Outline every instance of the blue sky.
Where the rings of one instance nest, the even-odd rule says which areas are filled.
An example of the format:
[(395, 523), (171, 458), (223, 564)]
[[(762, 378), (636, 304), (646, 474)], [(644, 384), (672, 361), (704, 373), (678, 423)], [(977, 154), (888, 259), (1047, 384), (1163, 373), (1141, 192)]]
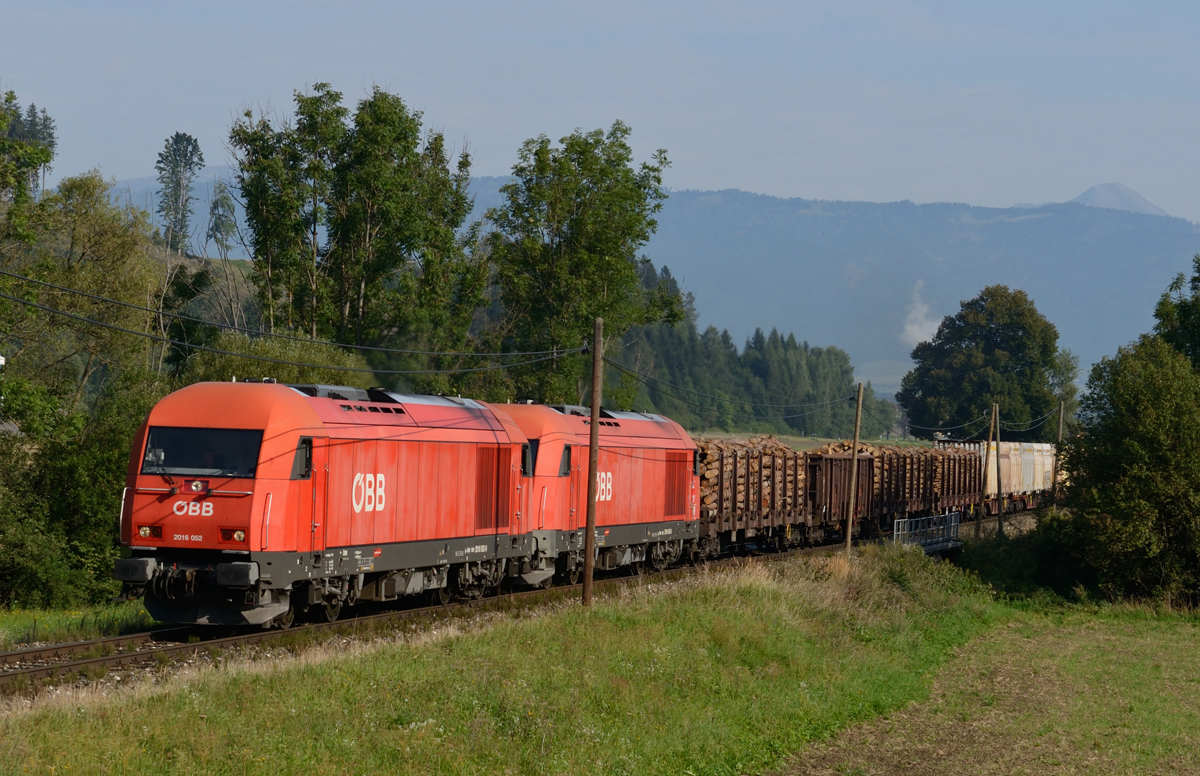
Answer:
[(270, 2), (142, 3), (2, 2), (1, 9), (0, 86), (49, 109), (59, 124), (60, 152), (55, 174), (70, 174), (98, 166), (114, 179), (148, 175), (165, 137), (178, 130), (198, 136), (210, 164), (225, 163), (224, 139), (234, 114), (246, 107), (289, 108), (292, 91), (325, 80), (357, 100), (375, 83), (401, 95), (456, 144), (468, 143), (480, 175), (505, 174), (521, 141), (542, 132), (557, 138), (575, 127), (596, 128), (620, 118), (632, 126), (639, 156), (665, 146), (674, 164), (666, 180), (672, 188), (735, 188), (776, 195), (826, 199), (952, 201), (995, 206), (1070, 199), (1098, 182), (1122, 181), (1171, 214), (1200, 222), (1200, 5), (1193, 3), (1030, 2), (658, 3), (334, 3)]

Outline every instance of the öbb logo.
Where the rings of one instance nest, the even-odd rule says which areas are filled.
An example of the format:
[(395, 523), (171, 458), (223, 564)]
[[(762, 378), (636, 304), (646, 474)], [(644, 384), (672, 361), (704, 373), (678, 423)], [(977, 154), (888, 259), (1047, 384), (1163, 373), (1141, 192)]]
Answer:
[(181, 516), (185, 515), (194, 516), (213, 516), (213, 503), (208, 501), (203, 502), (195, 501), (176, 501), (172, 508), (174, 514)]
[(352, 488), (352, 505), (356, 514), (362, 511), (382, 511), (385, 505), (385, 478), (382, 473), (372, 474), (356, 473)]
[(613, 477), (611, 472), (602, 472), (597, 472), (597, 501), (611, 501), (613, 492)]

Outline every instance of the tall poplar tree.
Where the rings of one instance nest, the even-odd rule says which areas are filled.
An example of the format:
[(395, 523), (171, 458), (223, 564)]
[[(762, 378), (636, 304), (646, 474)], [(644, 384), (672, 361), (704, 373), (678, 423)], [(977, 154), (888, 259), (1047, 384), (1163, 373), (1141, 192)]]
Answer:
[(197, 140), (187, 133), (177, 132), (165, 140), (164, 149), (159, 153), (155, 168), (158, 173), (158, 182), (161, 186), (157, 211), (164, 223), (164, 238), (168, 249), (182, 255), (187, 245), (189, 237), (189, 224), (192, 213), (192, 186), (198, 173), (204, 164), (204, 158)]
[[(578, 348), (590, 339), (595, 317), (604, 317), (606, 338), (620, 338), (631, 326), (662, 321), (675, 323), (684, 317), (678, 293), (662, 283), (649, 290), (641, 285), (641, 273), (648, 260), (638, 255), (658, 226), (655, 217), (667, 195), (662, 186), (662, 173), (669, 164), (665, 150), (657, 150), (650, 161), (635, 165), (628, 141), (630, 129), (618, 120), (606, 131), (574, 132), (555, 145), (544, 135), (525, 141), (512, 170), (514, 181), (502, 187), (505, 203), (488, 211), (487, 218), (495, 227), (490, 243), (504, 313), (497, 336), (513, 351), (548, 351)], [(514, 394), (547, 402), (576, 402), (582, 400), (585, 358), (575, 355), (512, 371)]]
[[(473, 315), (483, 302), (488, 266), (471, 250), (476, 230), (463, 227), (473, 205), (469, 196), (470, 156), (463, 151), (454, 164), (442, 134), (422, 129), (422, 113), (409, 110), (400, 97), (375, 87), (351, 112), (341, 104), (342, 94), (321, 82), (308, 93), (295, 93), (295, 118), (275, 119), (246, 112), (231, 130), (230, 139), (239, 169), (237, 180), (245, 209), (256, 284), (267, 326), (298, 329), (311, 338), (366, 344), (394, 341), (430, 344), (432, 350), (464, 348)], [(448, 383), (430, 387), (447, 390)], [(390, 357), (378, 356), (391, 367)]]

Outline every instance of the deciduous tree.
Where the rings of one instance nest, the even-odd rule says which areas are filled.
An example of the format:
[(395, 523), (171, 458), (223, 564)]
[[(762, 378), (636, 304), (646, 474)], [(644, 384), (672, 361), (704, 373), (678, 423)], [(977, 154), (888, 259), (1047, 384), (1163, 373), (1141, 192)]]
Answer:
[(1068, 484), (1067, 499), (1072, 509), (1069, 551), (1077, 552), (1083, 567), (1095, 575), (1094, 581), (1112, 595), (1195, 597), (1200, 593), (1200, 378), (1186, 358), (1162, 339), (1147, 336), (1093, 366), (1079, 414), (1082, 433), (1068, 443), (1064, 457)]
[[(963, 302), (958, 313), (943, 319), (932, 341), (919, 343), (911, 353), (915, 366), (904, 378), (896, 399), (907, 411), (912, 425), (933, 428), (961, 426), (989, 414), (993, 403), (999, 403), (1002, 423), (1021, 428), (1055, 411), (1061, 399), (1069, 416), (1074, 411), (1076, 359), (1068, 352), (1057, 349), (1058, 331), (1036, 308), (1025, 292), (1000, 285), (986, 287), (977, 297)], [(1054, 440), (1058, 425), (1047, 423), (1029, 430), (1006, 432), (1005, 439), (1030, 440)], [(986, 420), (952, 432), (966, 437), (986, 427)], [(914, 434), (930, 437), (934, 432), (913, 428)]]
[[(656, 151), (650, 161), (635, 166), (627, 126), (618, 120), (607, 131), (573, 132), (555, 145), (544, 135), (524, 142), (512, 171), (514, 181), (502, 187), (504, 204), (488, 211), (487, 218), (495, 228), (489, 239), (504, 314), (497, 335), (513, 351), (554, 351), (581, 347), (590, 337), (595, 317), (605, 318), (605, 337), (617, 341), (631, 326), (659, 321), (678, 322), (683, 314), (678, 294), (663, 284), (648, 290), (641, 285), (641, 270), (647, 260), (638, 255), (658, 226), (655, 217), (667, 195), (662, 186), (662, 173), (669, 164), (665, 150)], [(582, 400), (585, 358), (572, 355), (510, 372), (514, 394), (549, 402), (576, 402)]]

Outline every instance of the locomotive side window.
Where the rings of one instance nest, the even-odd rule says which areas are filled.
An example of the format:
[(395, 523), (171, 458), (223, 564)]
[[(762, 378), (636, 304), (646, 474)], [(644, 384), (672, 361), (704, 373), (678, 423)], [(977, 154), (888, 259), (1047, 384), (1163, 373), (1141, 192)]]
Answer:
[(564, 447), (560, 463), (559, 477), (569, 476), (571, 469), (571, 446), (567, 443)]
[(532, 439), (527, 443), (522, 445), (522, 476), (533, 476), (536, 468), (536, 461), (540, 440), (536, 439)]
[(693, 474), (697, 476), (701, 475), (701, 470), (699, 456), (699, 449), (692, 450)]
[(150, 427), (141, 474), (192, 475), (245, 478), (254, 478), (263, 431), (256, 430), (162, 427)]
[(292, 480), (305, 479), (310, 479), (312, 474), (312, 457), (313, 443), (311, 438), (301, 438), (297, 447), (293, 464), (291, 476)]

